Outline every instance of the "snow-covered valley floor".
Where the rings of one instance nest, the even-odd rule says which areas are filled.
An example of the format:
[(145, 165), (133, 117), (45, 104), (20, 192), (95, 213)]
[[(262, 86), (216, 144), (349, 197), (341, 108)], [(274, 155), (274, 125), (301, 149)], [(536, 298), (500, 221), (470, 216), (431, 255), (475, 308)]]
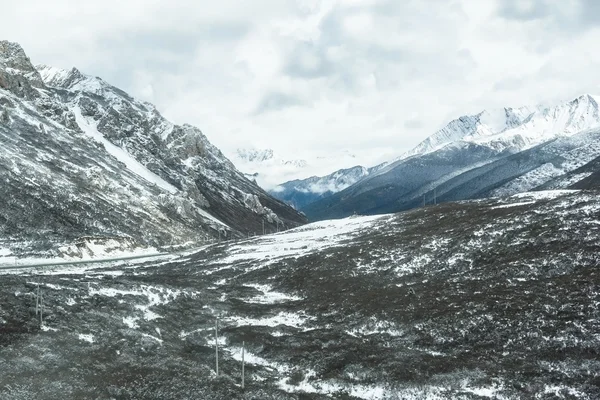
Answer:
[[(442, 399), (599, 398), (600, 380), (600, 274), (597, 267), (600, 256), (600, 204), (596, 193), (559, 191), (519, 195), (508, 198), (444, 204), (394, 215), (359, 217), (316, 223), (282, 233), (204, 247), (200, 250), (158, 259), (121, 261), (5, 272), (0, 281), (0, 399), (62, 398), (127, 399), (322, 399)], [(220, 377), (214, 375), (215, 349), (214, 324), (219, 317)], [(245, 343), (246, 391), (240, 389), (241, 343)], [(38, 286), (44, 307), (41, 325), (35, 308)]]

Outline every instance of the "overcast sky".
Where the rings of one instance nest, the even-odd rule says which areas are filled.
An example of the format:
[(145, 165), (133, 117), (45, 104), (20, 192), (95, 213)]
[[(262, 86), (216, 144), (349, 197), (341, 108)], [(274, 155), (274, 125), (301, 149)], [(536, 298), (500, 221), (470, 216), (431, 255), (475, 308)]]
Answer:
[(555, 102), (586, 93), (600, 93), (600, 0), (319, 0), (101, 0), (0, 0), (2, 15), (0, 38), (19, 42), (34, 62), (66, 68), (76, 66), (85, 73), (96, 75), (142, 99), (155, 103), (165, 116), (177, 123), (190, 123), (201, 128), (211, 141), (228, 152), (237, 147), (270, 147), (287, 158), (312, 158), (315, 154), (347, 150), (356, 155), (356, 161), (368, 166), (401, 154), (454, 118), (488, 108)]

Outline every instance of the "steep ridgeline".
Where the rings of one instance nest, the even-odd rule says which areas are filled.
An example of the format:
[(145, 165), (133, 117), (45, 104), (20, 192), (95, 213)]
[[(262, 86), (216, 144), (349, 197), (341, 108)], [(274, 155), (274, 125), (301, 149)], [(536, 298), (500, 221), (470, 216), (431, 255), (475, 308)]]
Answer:
[(34, 67), (18, 44), (2, 41), (0, 45), (0, 179), (0, 240), (17, 250), (24, 241), (39, 251), (55, 249), (60, 244), (69, 243), (83, 236), (106, 236), (123, 239), (144, 246), (157, 246), (201, 241), (219, 236), (231, 238), (262, 231), (263, 221), (267, 230), (293, 227), (304, 223), (306, 219), (290, 207), (275, 199), (243, 176), (196, 127), (175, 125), (163, 118), (153, 105), (135, 99), (99, 78), (87, 76), (75, 69), (66, 71), (46, 66)]
[(594, 173), (593, 164), (580, 173), (573, 173), (600, 156), (600, 116), (598, 103), (595, 97), (585, 94), (569, 102), (552, 107), (512, 108), (462, 117), (454, 121), (387, 166), (340, 192), (307, 205), (301, 209), (312, 220), (344, 217), (354, 213), (365, 214), (375, 214), (400, 211), (435, 202), (509, 195), (538, 188), (568, 188)]

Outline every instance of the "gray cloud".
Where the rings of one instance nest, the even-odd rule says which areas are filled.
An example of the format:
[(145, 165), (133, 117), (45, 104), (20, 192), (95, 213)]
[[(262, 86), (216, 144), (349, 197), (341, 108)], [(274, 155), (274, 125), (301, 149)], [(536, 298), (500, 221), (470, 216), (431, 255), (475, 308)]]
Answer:
[(329, 61), (324, 53), (324, 48), (320, 47), (314, 43), (306, 42), (299, 42), (295, 47), (284, 69), (285, 73), (293, 77), (310, 79), (327, 76), (332, 74), (336, 71), (333, 64)]
[[(69, 68), (75, 66), (86, 73), (97, 75), (135, 95), (154, 102), (165, 115), (177, 123), (187, 122), (197, 125), (226, 153), (241, 143), (272, 147), (285, 156), (311, 158), (318, 150), (333, 155), (341, 145), (358, 156), (356, 162), (371, 166), (386, 148), (393, 158), (444, 125), (449, 119), (491, 108), (545, 102), (572, 96), (574, 91), (599, 92), (597, 73), (600, 57), (593, 50), (600, 38), (600, 0), (533, 0), (528, 8), (524, 0), (433, 0), (429, 1), (367, 0), (358, 1), (268, 0), (239, 1), (177, 0), (177, 8), (165, 1), (106, 0), (102, 2), (22, 0), (4, 8), (0, 37), (20, 42), (34, 61)], [(331, 165), (332, 169), (348, 165)]]
[(522, 0), (501, 0), (499, 4), (498, 12), (500, 16), (508, 19), (512, 19), (524, 21), (542, 19), (552, 15), (552, 10), (551, 6), (547, 0), (533, 0), (525, 2)]
[(521, 22), (538, 21), (543, 21), (547, 23), (547, 27), (552, 30), (573, 33), (580, 33), (592, 28), (596, 28), (600, 26), (600, 2), (596, 0), (531, 0), (527, 1), (519, 0), (497, 0), (498, 3), (497, 12), (499, 16), (508, 20), (512, 20)]
[(588, 26), (593, 27), (600, 27), (600, 3), (596, 0), (580, 0), (582, 5), (581, 12), (582, 21)]
[(257, 115), (270, 112), (280, 111), (290, 107), (296, 106), (303, 105), (303, 102), (298, 98), (291, 95), (279, 92), (270, 92), (263, 96), (260, 101), (254, 112), (254, 115)]
[(422, 128), (424, 125), (423, 121), (419, 119), (415, 118), (411, 118), (413, 119), (406, 120), (403, 125), (406, 129), (412, 130)]

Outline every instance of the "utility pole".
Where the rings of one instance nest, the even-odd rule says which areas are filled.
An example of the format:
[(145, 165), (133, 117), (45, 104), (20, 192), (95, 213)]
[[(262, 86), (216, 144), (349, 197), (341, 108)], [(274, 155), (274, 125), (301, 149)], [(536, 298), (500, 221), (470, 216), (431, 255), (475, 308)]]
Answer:
[(437, 205), (437, 188), (434, 188), (434, 205)]
[(242, 376), (241, 387), (243, 391), (245, 387), (245, 363), (244, 359), (245, 355), (245, 341), (243, 341), (242, 348)]
[(218, 348), (218, 317), (216, 318), (215, 333), (215, 344), (216, 364), (216, 374), (218, 377), (219, 373), (219, 365), (218, 361), (219, 357)]
[(424, 208), (426, 204), (425, 195), (425, 194), (423, 194), (422, 203), (422, 204)]
[(35, 307), (36, 316), (39, 315), (39, 303), (40, 287), (39, 282), (37, 286), (36, 301), (36, 309)]
[(263, 219), (262, 221), (262, 225), (263, 235), (265, 235), (265, 223)]
[(43, 294), (42, 292), (40, 299), (40, 326), (44, 325), (43, 324)]

